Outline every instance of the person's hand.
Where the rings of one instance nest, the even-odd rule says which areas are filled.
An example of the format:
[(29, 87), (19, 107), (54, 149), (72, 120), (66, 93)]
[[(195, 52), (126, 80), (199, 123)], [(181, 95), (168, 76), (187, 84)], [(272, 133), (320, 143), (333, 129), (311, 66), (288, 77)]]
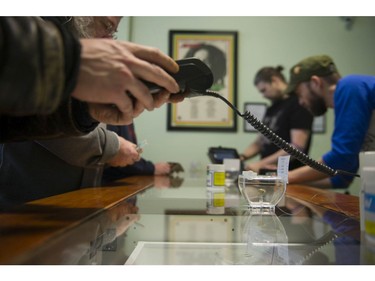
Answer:
[(165, 162), (154, 163), (155, 168), (154, 175), (158, 176), (159, 175), (166, 175), (170, 174), (171, 170), (171, 167), (169, 163)]
[(258, 173), (261, 167), (260, 163), (258, 162), (255, 162), (248, 164), (245, 166), (245, 170), (250, 170), (254, 172)]
[(136, 145), (132, 142), (128, 141), (121, 137), (119, 137), (118, 136), (120, 145), (119, 150), (115, 157), (108, 161), (107, 164), (114, 167), (123, 167), (129, 165), (131, 165), (140, 160), (140, 156), (141, 157)]
[(269, 164), (263, 165), (259, 162), (254, 162), (247, 165), (246, 164), (245, 170), (249, 170), (254, 171), (254, 172), (259, 173), (260, 169), (276, 170), (277, 168), (278, 167), (274, 164)]
[(181, 92), (172, 94), (165, 90), (163, 90), (158, 93), (153, 95), (154, 97), (155, 107), (157, 108), (161, 107), (164, 103), (178, 103), (184, 100), (189, 93), (189, 90), (187, 90), (183, 93)]
[[(72, 96), (78, 99), (89, 103), (89, 112), (93, 118), (104, 123), (116, 125), (125, 125), (129, 124), (145, 109), (150, 111), (168, 101), (171, 93), (178, 93), (180, 90), (178, 85), (174, 79), (168, 73), (176, 73), (179, 68), (178, 64), (171, 58), (164, 54), (158, 49), (127, 42), (108, 39), (81, 39), (80, 41), (82, 46), (80, 71), (77, 85), (72, 94)], [(151, 95), (147, 87), (141, 80), (149, 81), (158, 85), (166, 90), (157, 94)]]
[(170, 166), (170, 173), (175, 173), (184, 172), (184, 168), (183, 167), (180, 163), (174, 162), (168, 162), (168, 163)]

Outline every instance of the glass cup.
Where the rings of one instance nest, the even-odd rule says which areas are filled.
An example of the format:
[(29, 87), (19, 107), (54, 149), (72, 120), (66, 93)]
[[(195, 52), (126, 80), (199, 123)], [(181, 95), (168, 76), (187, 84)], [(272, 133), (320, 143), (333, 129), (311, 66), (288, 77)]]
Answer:
[(275, 206), (277, 205), (284, 195), (286, 190), (286, 184), (282, 178), (276, 176), (258, 175), (254, 177), (247, 178), (243, 175), (239, 175), (238, 180), (238, 186), (241, 193), (247, 201), (249, 208), (251, 212), (264, 213), (271, 213), (275, 212)]

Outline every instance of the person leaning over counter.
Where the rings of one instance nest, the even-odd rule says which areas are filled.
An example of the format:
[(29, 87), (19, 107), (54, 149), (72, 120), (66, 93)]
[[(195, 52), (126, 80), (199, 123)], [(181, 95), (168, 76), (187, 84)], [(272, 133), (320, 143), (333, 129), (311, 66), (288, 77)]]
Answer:
[[(2, 162), (0, 169), (0, 205), (9, 206), (74, 190), (84, 187), (100, 185), (103, 165), (116, 166), (126, 166), (139, 160), (140, 156), (135, 144), (106, 129), (104, 124), (100, 124), (86, 134), (75, 136), (46, 139), (38, 139), (26, 141), (10, 142), (1, 144), (0, 155)], [(54, 22), (60, 29), (72, 34), (81, 38), (112, 38), (122, 17), (47, 17), (43, 19), (47, 22)], [(161, 93), (155, 100), (155, 106), (159, 106), (169, 98), (173, 102), (177, 100), (183, 96), (178, 94), (169, 97), (169, 93), (166, 91)]]
[[(158, 49), (126, 42), (103, 39), (79, 39), (59, 26), (53, 21), (45, 21), (38, 17), (0, 17), (0, 51), (1, 55), (0, 70), (0, 142), (49, 137), (58, 137), (84, 134), (96, 127), (99, 121), (116, 125), (128, 124), (145, 109), (152, 110), (167, 101), (171, 93), (178, 93), (179, 86), (167, 72), (174, 73), (178, 71), (177, 63)], [(139, 79), (144, 79), (162, 86), (166, 91), (155, 96), (150, 94), (147, 88)], [(130, 92), (132, 97), (123, 93)]]
[[(135, 144), (120, 137), (116, 133), (106, 130), (105, 125), (101, 123), (88, 133), (83, 135), (58, 138), (12, 142), (1, 144), (0, 155), (2, 162), (0, 169), (0, 204), (6, 206), (46, 197), (74, 190), (84, 187), (100, 185), (102, 170), (105, 165), (124, 166), (132, 164), (140, 158)], [(122, 17), (47, 17), (43, 19), (47, 22), (53, 22), (68, 34), (72, 34), (81, 38), (113, 38)]]
[[(263, 123), (279, 136), (287, 142), (292, 144), (303, 152), (308, 154), (310, 146), (311, 140), (313, 117), (308, 111), (299, 104), (297, 96), (293, 92), (284, 93), (288, 85), (284, 76), (282, 73), (283, 67), (279, 66), (277, 67), (264, 67), (259, 70), (255, 76), (254, 83), (260, 93), (266, 98), (271, 101), (271, 105), (267, 109), (263, 119)], [(246, 165), (245, 169), (254, 171), (258, 173), (264, 173), (268, 171), (277, 171), (278, 157), (288, 154), (259, 133), (256, 140), (248, 146), (240, 156), (241, 160), (247, 160), (260, 154), (260, 160)], [(289, 166), (289, 170), (293, 170), (304, 165), (292, 156)]]
[[(375, 150), (375, 120), (372, 115), (375, 108), (375, 76), (353, 74), (345, 77), (341, 77), (332, 58), (326, 55), (318, 55), (303, 59), (290, 69), (290, 82), (287, 92), (296, 91), (300, 104), (306, 108), (316, 116), (324, 115), (328, 108), (333, 108), (335, 117), (334, 130), (331, 139), (331, 150), (324, 154), (320, 161), (336, 170), (343, 170), (352, 173), (356, 173), (359, 167), (359, 151), (370, 151)], [(347, 188), (353, 180), (354, 176), (348, 175), (339, 175), (332, 177), (315, 170), (310, 167), (306, 166), (289, 172), (289, 184), (304, 183), (323, 188)]]

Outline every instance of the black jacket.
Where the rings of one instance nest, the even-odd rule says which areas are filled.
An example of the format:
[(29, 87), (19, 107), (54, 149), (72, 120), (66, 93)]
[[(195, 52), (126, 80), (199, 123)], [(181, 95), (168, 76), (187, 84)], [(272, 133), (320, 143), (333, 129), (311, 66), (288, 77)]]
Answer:
[(61, 23), (61, 18), (52, 18), (45, 20), (38, 17), (0, 17), (0, 142), (16, 141), (29, 139), (58, 137), (70, 135), (78, 135), (91, 131), (97, 124), (89, 117), (86, 104), (73, 99), (70, 95), (76, 85), (80, 64), (80, 42)]

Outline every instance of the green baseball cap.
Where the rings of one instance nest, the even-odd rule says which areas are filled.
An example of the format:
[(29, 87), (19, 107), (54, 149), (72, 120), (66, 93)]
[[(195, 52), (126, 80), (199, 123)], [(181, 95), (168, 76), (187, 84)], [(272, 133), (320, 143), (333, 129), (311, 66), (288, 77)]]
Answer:
[(312, 56), (304, 59), (292, 67), (290, 71), (290, 81), (286, 90), (287, 93), (290, 93), (296, 90), (297, 87), (300, 83), (309, 81), (312, 76), (315, 75), (321, 77), (329, 75), (333, 73), (338, 73), (337, 69), (331, 57), (324, 55), (320, 55), (316, 56)]

